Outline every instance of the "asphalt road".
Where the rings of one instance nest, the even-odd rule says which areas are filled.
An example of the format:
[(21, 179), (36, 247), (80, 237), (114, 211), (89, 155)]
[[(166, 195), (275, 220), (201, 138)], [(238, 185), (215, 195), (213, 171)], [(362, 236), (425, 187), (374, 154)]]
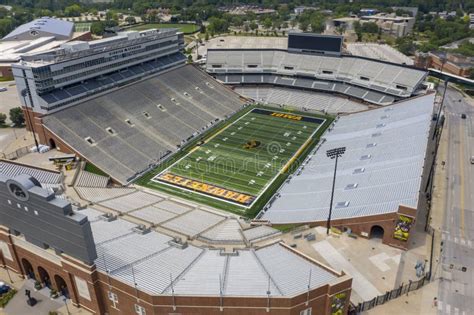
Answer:
[[(438, 268), (441, 278), (439, 286), (438, 303), (438, 314), (473, 314), (474, 308), (474, 166), (470, 162), (470, 157), (474, 155), (474, 106), (464, 99), (460, 93), (449, 88), (446, 93), (444, 112), (446, 119), (443, 132), (448, 132), (448, 154), (446, 163), (447, 189), (445, 203), (445, 214), (442, 237), (443, 243), (440, 264)], [(460, 114), (466, 114), (466, 118), (462, 119)], [(465, 267), (465, 272), (461, 269)]]

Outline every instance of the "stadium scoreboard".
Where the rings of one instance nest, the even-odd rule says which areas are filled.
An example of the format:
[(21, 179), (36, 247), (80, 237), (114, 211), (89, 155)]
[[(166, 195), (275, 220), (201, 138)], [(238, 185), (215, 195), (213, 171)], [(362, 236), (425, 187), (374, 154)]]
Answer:
[(340, 55), (342, 50), (343, 36), (325, 35), (316, 34), (312, 33), (290, 33), (288, 37), (288, 51), (291, 52), (317, 53), (321, 54), (336, 55)]

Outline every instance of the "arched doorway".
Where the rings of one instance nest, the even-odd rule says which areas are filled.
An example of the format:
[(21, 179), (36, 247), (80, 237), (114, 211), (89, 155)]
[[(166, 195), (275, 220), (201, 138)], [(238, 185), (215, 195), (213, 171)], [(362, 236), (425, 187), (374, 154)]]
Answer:
[(383, 239), (384, 234), (384, 230), (381, 226), (377, 225), (375, 225), (371, 227), (370, 235), (370, 239)]
[(61, 276), (57, 275), (55, 275), (54, 278), (56, 285), (57, 291), (58, 291), (60, 295), (62, 295), (67, 298), (69, 298), (69, 294), (66, 282), (65, 281)]
[(56, 145), (54, 139), (50, 138), (52, 139), (49, 139), (49, 145), (51, 149), (57, 148), (56, 147)]
[(35, 275), (34, 270), (31, 264), (27, 259), (24, 258), (21, 260), (24, 272), (27, 278), (36, 280), (36, 276)]
[(38, 267), (38, 273), (40, 278), (39, 281), (45, 286), (51, 289), (51, 280), (48, 273), (42, 266)]

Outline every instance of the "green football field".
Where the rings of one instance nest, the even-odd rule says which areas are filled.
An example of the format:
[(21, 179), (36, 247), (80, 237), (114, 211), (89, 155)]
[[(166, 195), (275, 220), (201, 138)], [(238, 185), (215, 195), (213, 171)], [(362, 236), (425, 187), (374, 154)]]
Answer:
[(195, 194), (246, 208), (251, 207), (273, 183), (276, 178), (290, 166), (309, 144), (311, 139), (326, 120), (322, 118), (301, 115), (258, 108), (254, 108), (218, 132), (199, 142), (184, 156), (152, 178), (152, 182), (175, 189), (187, 191), (191, 195)]

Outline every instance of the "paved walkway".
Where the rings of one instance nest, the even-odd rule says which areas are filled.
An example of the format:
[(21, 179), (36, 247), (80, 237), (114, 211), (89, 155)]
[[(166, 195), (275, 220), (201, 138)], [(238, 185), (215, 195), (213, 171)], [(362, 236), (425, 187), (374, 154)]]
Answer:
[[(18, 293), (14, 297), (7, 305), (4, 310), (5, 314), (10, 315), (30, 314), (47, 315), (50, 311), (54, 311), (61, 307), (63, 303), (60, 298), (54, 300), (50, 299), (49, 294), (49, 288), (44, 288), (38, 291), (34, 291), (34, 284), (33, 280), (28, 280), (23, 282), (23, 286), (18, 289)], [(32, 307), (26, 304), (25, 290), (28, 289), (31, 291), (31, 296), (37, 299), (37, 304)]]
[[(79, 314), (84, 315), (89, 315), (91, 313), (81, 308), (74, 307), (69, 299), (67, 302), (68, 304), (67, 309), (61, 297), (55, 300), (51, 300), (49, 296), (49, 289), (44, 289), (37, 292), (34, 291), (34, 284), (32, 280), (25, 280), (13, 272), (9, 272), (9, 276), (4, 268), (0, 268), (0, 279), (10, 284), (11, 287), (15, 288), (18, 292), (12, 300), (7, 305), (4, 310), (0, 308), (0, 315), (47, 315), (51, 311), (55, 311), (62, 315), (70, 314), (71, 315)], [(33, 307), (28, 306), (26, 303), (25, 289), (30, 289), (33, 297), (37, 299), (39, 303)]]

